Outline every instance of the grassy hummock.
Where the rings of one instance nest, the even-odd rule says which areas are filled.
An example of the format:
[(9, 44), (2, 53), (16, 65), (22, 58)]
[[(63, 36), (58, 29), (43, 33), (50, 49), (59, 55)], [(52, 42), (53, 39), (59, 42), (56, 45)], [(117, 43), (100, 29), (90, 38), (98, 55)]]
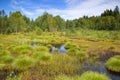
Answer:
[(120, 56), (116, 55), (118, 56), (111, 57), (106, 63), (107, 64), (105, 64), (108, 70), (116, 72), (120, 72)]
[(80, 76), (75, 76), (71, 77), (66, 75), (63, 75), (63, 74), (56, 77), (55, 80), (110, 80), (106, 75), (97, 73), (97, 72), (88, 71), (84, 73)]
[(110, 80), (106, 75), (97, 73), (97, 72), (88, 71), (86, 72), (81, 75), (81, 80)]

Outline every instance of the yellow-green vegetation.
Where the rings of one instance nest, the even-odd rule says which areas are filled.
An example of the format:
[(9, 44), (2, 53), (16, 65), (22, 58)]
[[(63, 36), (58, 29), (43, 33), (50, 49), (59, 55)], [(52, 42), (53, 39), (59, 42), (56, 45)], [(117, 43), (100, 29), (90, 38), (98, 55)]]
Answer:
[(54, 80), (109, 80), (111, 79), (106, 76), (106, 75), (95, 72), (89, 71), (88, 71), (84, 73), (80, 76), (73, 76), (73, 77), (65, 75), (61, 75), (57, 76)]
[[(85, 34), (83, 36), (84, 31), (83, 33), (79, 32), (74, 33), (69, 36), (66, 35), (69, 33), (65, 32), (43, 32), (39, 35), (31, 33), (33, 32), (27, 33), (20, 33), (5, 35), (0, 34), (0, 70), (3, 71), (5, 70), (10, 71), (18, 71), (19, 75), (20, 74), (18, 77), (17, 77), (17, 74), (15, 79), (26, 80), (38, 79), (39, 80), (54, 80), (54, 78), (57, 80), (57, 76), (64, 74), (63, 76), (64, 78), (62, 79), (68, 78), (65, 80), (69, 79), (78, 80), (82, 77), (78, 76), (74, 76), (79, 72), (80, 72), (82, 67), (81, 62), (82, 62), (90, 58), (93, 59), (99, 58), (99, 55), (95, 52), (91, 52), (93, 53), (89, 54), (90, 51), (95, 50), (107, 51), (108, 50), (115, 52), (120, 52), (120, 45), (117, 44), (120, 44), (119, 38), (114, 41), (111, 40), (113, 39), (102, 40), (103, 38), (102, 39), (97, 37), (97, 39), (92, 39), (94, 38), (93, 36), (97, 34), (96, 33), (94, 30), (91, 34), (95, 34), (91, 37), (88, 31), (87, 34)], [(49, 52), (52, 46), (54, 46), (55, 45), (64, 45), (67, 50), (66, 54), (60, 54), (59, 55), (58, 50), (54, 51), (56, 53), (52, 54)], [(77, 36), (70, 36), (74, 34), (77, 34)], [(98, 33), (100, 34), (103, 32), (102, 31)], [(20, 75), (23, 74), (25, 76), (22, 76)], [(88, 33), (89, 37), (89, 39), (87, 35)], [(35, 44), (36, 44), (36, 46), (32, 45)], [(58, 79), (60, 78), (61, 80), (60, 76)], [(20, 78), (17, 78), (19, 77), (20, 76)], [(69, 77), (72, 76), (74, 77)]]
[(106, 76), (107, 75), (96, 73), (98, 72), (93, 72), (89, 71), (84, 73), (81, 75), (81, 80), (109, 80), (111, 79)]
[(35, 59), (39, 61), (42, 60), (46, 60), (44, 61), (52, 59), (52, 55), (47, 52), (44, 52), (40, 51), (42, 52), (37, 52), (32, 55), (33, 59)]
[(66, 49), (77, 48), (75, 49), (80, 48), (78, 47), (80, 46), (75, 43), (71, 42), (67, 42), (66, 44), (65, 42), (65, 47)]
[(13, 64), (13, 67), (19, 71), (19, 70), (23, 70), (28, 69), (32, 64), (33, 66), (33, 60), (29, 57), (19, 57), (18, 60), (17, 58)]
[(15, 47), (14, 46), (14, 50), (13, 53), (16, 54), (32, 54), (33, 50), (32, 46), (28, 45), (20, 45)]
[(79, 50), (75, 48), (70, 48), (72, 49), (68, 49), (67, 54), (73, 57), (75, 57), (79, 59), (79, 60), (83, 60), (88, 58), (89, 57), (88, 53), (87, 53), (84, 51)]
[(62, 74), (62, 75), (57, 76), (54, 80), (81, 80), (80, 76), (75, 76), (73, 77)]
[(111, 70), (109, 71), (120, 72), (120, 56), (119, 55), (117, 56), (112, 57), (106, 62), (105, 66), (106, 64), (107, 69)]
[(89, 54), (91, 58), (95, 59), (99, 58), (99, 54), (97, 53), (92, 53), (90, 54)]
[(76, 59), (69, 56), (65, 54), (61, 55), (62, 54), (54, 54), (53, 57), (54, 58), (50, 61), (40, 61), (36, 63), (33, 67), (30, 67), (32, 68), (28, 70), (15, 77), (9, 77), (8, 80), (12, 80), (16, 79), (20, 80), (18, 79), (23, 80), (31, 80), (35, 79), (36, 80), (36, 79), (41, 80), (54, 80), (55, 77), (61, 74), (70, 75), (68, 76), (73, 75), (79, 70), (80, 70), (79, 66), (73, 65), (77, 62)]

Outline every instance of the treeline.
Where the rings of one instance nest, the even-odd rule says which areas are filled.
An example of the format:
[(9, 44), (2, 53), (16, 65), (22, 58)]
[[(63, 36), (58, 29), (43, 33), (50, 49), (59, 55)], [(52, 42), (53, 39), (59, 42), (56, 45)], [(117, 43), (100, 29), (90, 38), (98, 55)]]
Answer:
[(91, 16), (93, 17), (84, 16), (81, 18), (72, 20), (68, 20), (66, 21), (58, 15), (59, 16), (54, 16), (50, 14), (49, 14), (46, 12), (45, 11), (41, 17), (40, 15), (37, 19), (33, 20), (29, 20), (31, 19), (27, 17), (23, 15), (22, 15), (20, 11), (12, 12), (10, 12), (9, 16), (7, 15), (6, 14), (4, 10), (1, 10), (0, 13), (0, 33), (4, 34), (8, 33), (19, 32), (24, 32), (37, 31), (35, 32), (48, 31), (52, 32), (55, 31), (60, 31), (68, 29), (72, 30), (73, 29), (81, 29), (81, 28), (85, 29), (102, 30), (120, 30), (120, 15), (119, 8), (117, 5), (114, 10), (108, 9), (104, 11), (101, 15), (102, 16)]

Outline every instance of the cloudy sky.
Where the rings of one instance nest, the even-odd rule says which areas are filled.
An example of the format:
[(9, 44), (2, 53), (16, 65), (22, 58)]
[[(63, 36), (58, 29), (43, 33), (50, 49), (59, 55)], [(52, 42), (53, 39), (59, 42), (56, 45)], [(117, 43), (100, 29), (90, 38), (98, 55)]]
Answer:
[(118, 5), (120, 9), (120, 0), (0, 0), (0, 10), (4, 9), (8, 15), (10, 11), (21, 11), (22, 14), (26, 15), (26, 16), (34, 19), (43, 14), (43, 12), (47, 11), (49, 13), (55, 15), (53, 16), (58, 15), (60, 15), (62, 18), (67, 19), (73, 19), (81, 17), (85, 15), (90, 16), (94, 16), (92, 15), (96, 16), (101, 14), (104, 10), (108, 9), (112, 9), (112, 10), (114, 9), (116, 5)]

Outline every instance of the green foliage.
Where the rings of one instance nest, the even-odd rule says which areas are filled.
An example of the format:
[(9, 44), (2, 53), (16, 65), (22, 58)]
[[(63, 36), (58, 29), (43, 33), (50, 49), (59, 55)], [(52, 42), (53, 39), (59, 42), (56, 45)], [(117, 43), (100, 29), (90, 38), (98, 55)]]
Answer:
[(117, 56), (112, 57), (106, 62), (105, 66), (106, 64), (107, 69), (112, 70), (110, 71), (120, 72), (120, 56), (119, 55)]
[(93, 72), (89, 71), (84, 73), (81, 75), (81, 80), (110, 80), (106, 75), (97, 73), (98, 72)]
[(83, 18), (76, 19), (72, 20), (68, 20), (66, 21), (59, 16), (60, 15), (56, 16), (53, 16), (53, 15), (46, 12), (44, 12), (42, 16), (40, 16), (36, 19), (35, 20), (31, 20), (25, 16), (22, 15), (20, 11), (18, 11), (10, 13), (10, 15), (8, 18), (7, 15), (6, 16), (5, 11), (3, 10), (0, 11), (1, 15), (0, 13), (0, 33), (4, 34), (8, 33), (21, 32), (30, 32), (32, 31), (36, 33), (36, 34), (40, 34), (44, 31), (54, 32), (55, 31), (63, 31), (67, 29), (71, 30), (72, 32), (76, 32), (73, 30), (78, 29), (84, 29), (101, 30), (120, 30), (120, 17), (119, 8), (117, 5), (114, 10), (108, 9), (104, 11), (101, 15), (102, 16), (95, 16), (97, 17), (91, 16), (93, 17), (83, 16)]
[(25, 25), (26, 24), (24, 18), (20, 12), (18, 11), (11, 13), (8, 20), (9, 20), (9, 26), (11, 30), (9, 31), (13, 32), (17, 32), (15, 33), (20, 32), (24, 32), (26, 30)]

